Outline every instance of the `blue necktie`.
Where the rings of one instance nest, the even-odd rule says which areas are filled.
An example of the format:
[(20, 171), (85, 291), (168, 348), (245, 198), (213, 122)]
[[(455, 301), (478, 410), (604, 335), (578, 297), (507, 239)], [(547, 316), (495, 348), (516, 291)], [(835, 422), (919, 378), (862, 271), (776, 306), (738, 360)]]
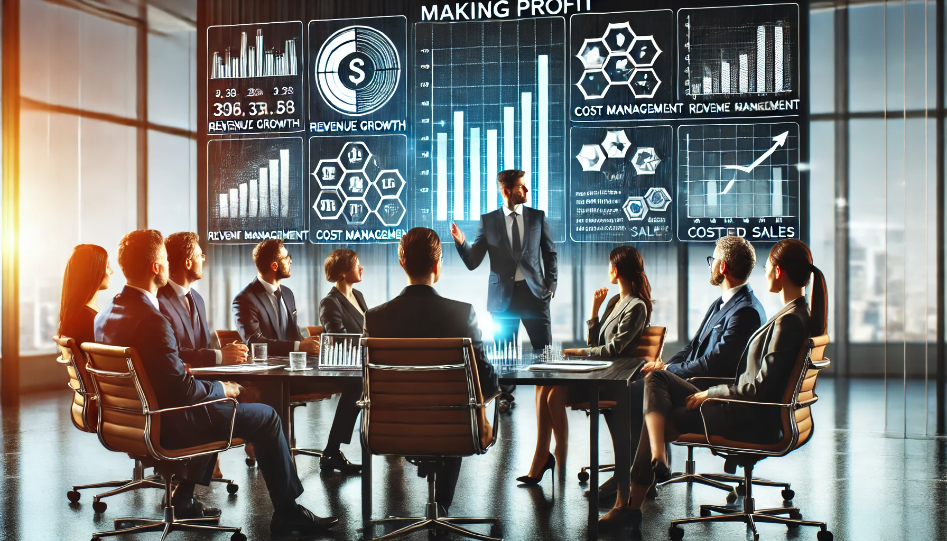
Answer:
[(277, 331), (279, 340), (286, 340), (286, 316), (280, 288), (275, 289), (275, 294), (277, 301), (277, 307), (276, 307), (278, 327)]

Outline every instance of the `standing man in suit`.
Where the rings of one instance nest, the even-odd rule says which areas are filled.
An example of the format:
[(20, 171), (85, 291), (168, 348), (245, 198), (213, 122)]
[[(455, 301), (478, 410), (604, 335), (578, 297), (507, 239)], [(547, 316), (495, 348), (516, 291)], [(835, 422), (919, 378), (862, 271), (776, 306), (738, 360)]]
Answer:
[(259, 274), (233, 299), (232, 310), (240, 336), (248, 343), (268, 343), (268, 355), (279, 356), (286, 356), (293, 351), (303, 351), (313, 355), (318, 354), (320, 341), (312, 337), (302, 338), (298, 328), (296, 316), (297, 312), (293, 293), (287, 286), (281, 286), (281, 280), (291, 277), (291, 265), (292, 259), (281, 239), (268, 239), (259, 243), (253, 250), (253, 259)]
[[(488, 309), (494, 321), (494, 340), (513, 341), (522, 321), (534, 349), (542, 349), (552, 342), (550, 303), (557, 287), (557, 254), (551, 231), (544, 212), (524, 206), (528, 190), (524, 170), (507, 170), (498, 173), (497, 180), (504, 203), (502, 208), (481, 216), (476, 237), (472, 245), (467, 242), (464, 233), (452, 222), (451, 231), (458, 253), (469, 270), (475, 270), (481, 263), (485, 255), (489, 253), (491, 270), (488, 289)], [(508, 393), (513, 390), (504, 386), (503, 390)]]
[(242, 343), (221, 344), (221, 350), (210, 349), (210, 331), (207, 319), (204, 300), (197, 290), (192, 288), (193, 283), (203, 278), (203, 262), (207, 259), (199, 244), (198, 234), (191, 232), (180, 232), (169, 235), (164, 241), (169, 260), (169, 279), (167, 284), (160, 288), (157, 295), (161, 311), (172, 327), (179, 350), (179, 355), (184, 362), (192, 366), (200, 367), (246, 363), (248, 348)]
[[(399, 262), (407, 275), (409, 285), (393, 300), (365, 312), (364, 336), (385, 338), (447, 338), (466, 337), (471, 339), (476, 361), (481, 390), (484, 397), (494, 396), (498, 388), (498, 380), (492, 366), (486, 362), (476, 315), (473, 307), (469, 304), (441, 297), (433, 287), (440, 277), (442, 266), (442, 246), (436, 232), (430, 229), (418, 227), (410, 230), (402, 238), (399, 245)], [(445, 458), (438, 468), (435, 484), (436, 502), (443, 507), (445, 516), (451, 504), (461, 465), (461, 458)], [(425, 476), (427, 472), (419, 470), (419, 476)]]
[[(159, 310), (158, 290), (167, 284), (169, 274), (167, 253), (161, 233), (154, 230), (138, 230), (125, 235), (119, 245), (118, 260), (128, 284), (95, 318), (95, 341), (102, 344), (135, 348), (140, 355), (160, 409), (181, 407), (226, 397), (237, 398), (243, 388), (233, 382), (209, 382), (196, 379), (187, 371), (178, 353), (178, 347), (171, 326)], [(291, 533), (314, 534), (330, 528), (338, 522), (336, 518), (319, 518), (294, 501), (303, 491), (277, 414), (270, 406), (259, 404), (233, 404), (229, 402), (162, 413), (162, 445), (172, 448), (184, 448), (226, 439), (234, 417), (233, 437), (244, 439), (255, 445), (259, 463), (274, 509), (270, 527), (272, 533), (283, 536)], [(196, 483), (208, 485), (217, 456), (210, 455), (190, 460), (171, 498), (176, 518), (195, 518), (221, 515), (219, 510), (205, 507), (192, 496)]]

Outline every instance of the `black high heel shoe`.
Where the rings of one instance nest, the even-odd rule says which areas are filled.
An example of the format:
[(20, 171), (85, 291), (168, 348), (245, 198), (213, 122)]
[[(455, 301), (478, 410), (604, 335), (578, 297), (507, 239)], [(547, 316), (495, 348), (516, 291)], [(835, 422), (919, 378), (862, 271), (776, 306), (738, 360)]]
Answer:
[(665, 463), (658, 460), (652, 460), (651, 467), (653, 472), (656, 480), (659, 483), (665, 482), (671, 479), (671, 472), (669, 468)]
[(533, 485), (538, 484), (542, 479), (546, 471), (554, 469), (555, 465), (555, 457), (550, 453), (546, 462), (541, 472), (537, 477), (525, 476), (518, 477), (516, 480), (522, 484)]

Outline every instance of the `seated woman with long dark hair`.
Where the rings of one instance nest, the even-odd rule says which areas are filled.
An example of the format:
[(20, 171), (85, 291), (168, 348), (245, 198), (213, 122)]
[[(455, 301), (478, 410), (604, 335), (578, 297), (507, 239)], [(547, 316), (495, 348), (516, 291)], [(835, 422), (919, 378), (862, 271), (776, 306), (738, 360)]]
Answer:
[[(609, 257), (608, 275), (610, 283), (619, 285), (620, 292), (609, 301), (601, 320), (598, 314), (608, 292), (607, 288), (600, 288), (593, 294), (592, 313), (588, 325), (588, 348), (562, 350), (566, 355), (588, 355), (600, 357), (610, 357), (635, 356), (643, 328), (648, 325), (652, 311), (651, 288), (644, 270), (642, 256), (634, 247), (621, 246), (612, 250)], [(541, 480), (546, 470), (552, 469), (557, 461), (564, 468), (568, 445), (568, 423), (566, 413), (567, 404), (585, 401), (585, 396), (570, 398), (570, 388), (566, 386), (536, 386), (537, 427), (537, 443), (529, 475), (516, 479), (525, 484), (535, 484)], [(553, 433), (556, 440), (555, 456), (548, 451)], [(602, 400), (612, 400), (616, 398), (603, 393)], [(615, 452), (623, 452), (619, 445)], [(610, 428), (613, 420), (609, 418)]]
[(109, 287), (112, 271), (109, 264), (106, 249), (89, 243), (76, 246), (67, 263), (63, 280), (61, 299), (59, 334), (65, 337), (73, 338), (77, 344), (94, 341), (94, 319), (99, 311), (96, 298), (98, 292)]
[[(704, 425), (700, 405), (709, 398), (722, 398), (756, 402), (779, 403), (787, 386), (799, 352), (810, 337), (825, 334), (827, 322), (827, 293), (824, 275), (813, 264), (811, 253), (805, 243), (796, 239), (786, 239), (777, 243), (770, 252), (765, 269), (770, 292), (779, 294), (784, 307), (752, 336), (738, 363), (737, 373), (730, 384), (713, 386), (705, 392), (668, 371), (648, 372), (645, 382), (644, 399), (645, 421), (631, 473), (631, 498), (624, 507), (615, 506), (601, 521), (614, 522), (626, 517), (640, 518), (640, 509), (650, 486), (656, 481), (661, 482), (670, 478), (664, 442), (674, 440), (682, 433), (704, 433)], [(731, 439), (763, 443), (778, 440), (780, 433), (779, 408), (771, 408), (771, 414), (760, 414), (760, 410), (742, 407), (737, 403), (729, 403), (726, 408), (705, 408), (708, 431)], [(814, 281), (811, 298), (811, 309), (806, 305), (805, 290), (813, 275)]]

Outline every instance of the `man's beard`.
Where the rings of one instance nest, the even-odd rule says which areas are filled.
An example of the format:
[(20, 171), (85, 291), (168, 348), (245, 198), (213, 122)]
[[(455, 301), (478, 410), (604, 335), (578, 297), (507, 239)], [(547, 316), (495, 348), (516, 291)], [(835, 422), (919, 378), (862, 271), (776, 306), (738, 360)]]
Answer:
[(284, 267), (281, 264), (276, 272), (276, 278), (280, 280), (288, 278), (291, 276), (291, 271), (288, 266)]
[(196, 269), (186, 270), (188, 277), (188, 279), (192, 282), (199, 280), (203, 278), (203, 269), (199, 273)]
[(510, 195), (510, 200), (511, 204), (515, 205), (522, 204), (526, 202), (526, 196), (518, 193), (514, 193)]
[(719, 270), (720, 266), (719, 262), (715, 262), (715, 263), (711, 270), (711, 274), (710, 281), (711, 285), (718, 286), (723, 282), (724, 276)]
[(155, 283), (158, 288), (164, 287), (168, 283), (169, 279), (169, 274), (166, 272), (157, 274), (155, 279)]

